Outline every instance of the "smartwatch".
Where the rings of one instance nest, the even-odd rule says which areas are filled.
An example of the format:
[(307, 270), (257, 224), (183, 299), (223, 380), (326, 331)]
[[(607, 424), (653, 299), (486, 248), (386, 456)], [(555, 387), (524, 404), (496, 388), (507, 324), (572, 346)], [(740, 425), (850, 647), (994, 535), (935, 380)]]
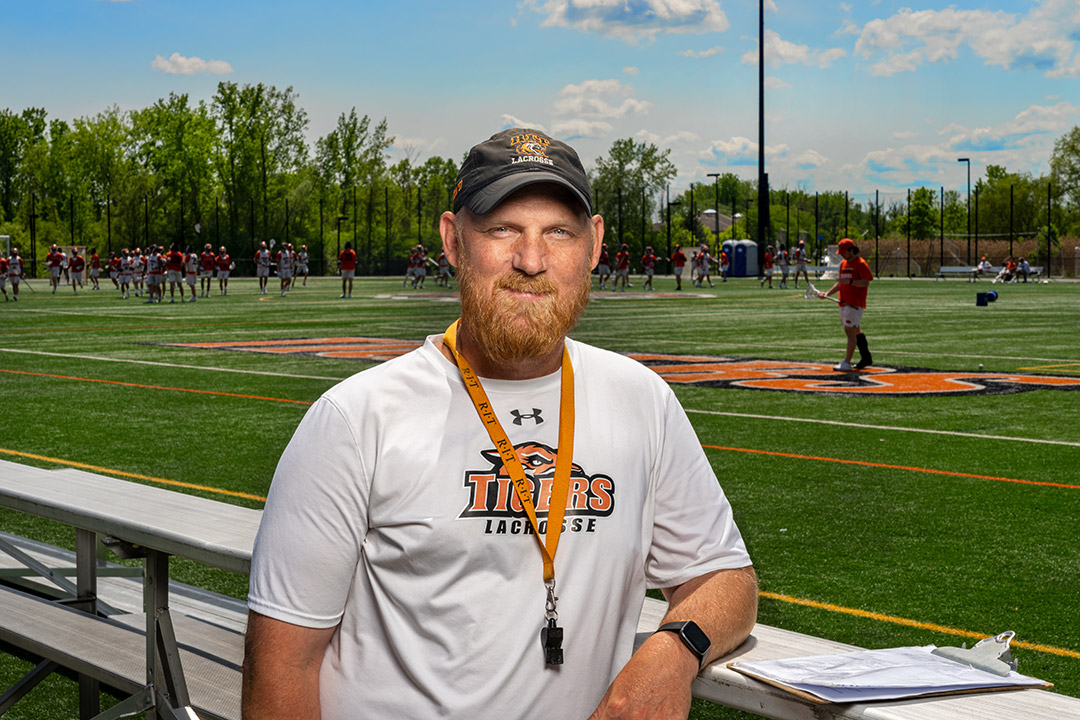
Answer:
[(682, 621), (667, 623), (660, 626), (656, 632), (672, 632), (676, 633), (685, 646), (699, 659), (699, 670), (703, 667), (707, 658), (711, 643), (708, 637), (694, 621)]

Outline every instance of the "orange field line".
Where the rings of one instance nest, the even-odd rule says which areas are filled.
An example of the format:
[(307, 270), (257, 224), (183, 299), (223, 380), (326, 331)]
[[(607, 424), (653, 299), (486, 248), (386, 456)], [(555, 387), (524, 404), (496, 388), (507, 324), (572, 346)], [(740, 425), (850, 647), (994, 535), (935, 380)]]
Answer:
[[(759, 596), (766, 598), (828, 611), (842, 613), (883, 622), (887, 622), (957, 636), (980, 639), (989, 636), (984, 633), (980, 633), (868, 611), (761, 590), (759, 590)], [(1011, 646), (1072, 658), (1080, 659), (1080, 652), (1040, 644), (1018, 641), (1012, 641)]]
[(313, 403), (306, 401), (236, 393), (164, 386), (152, 385), (101, 379), (87, 378), (45, 373), (0, 369), (4, 373), (24, 375), (117, 385), (147, 389), (164, 390), (201, 394), (263, 400), (309, 406)]
[(246, 493), (222, 489), (180, 481), (172, 480), (112, 469), (69, 460), (56, 458), (7, 449), (0, 448), (0, 453), (33, 459), (108, 474), (148, 481), (156, 483), (170, 485), (241, 498), (265, 502), (267, 497)]
[(1036, 481), (933, 469), (836, 458), (823, 457), (754, 449), (721, 446), (702, 444), (704, 448), (807, 460), (812, 460), (887, 469), (893, 469), (942, 475), (1022, 484), (1063, 488), (1080, 490), (1080, 485), (1074, 485), (1041, 481)]

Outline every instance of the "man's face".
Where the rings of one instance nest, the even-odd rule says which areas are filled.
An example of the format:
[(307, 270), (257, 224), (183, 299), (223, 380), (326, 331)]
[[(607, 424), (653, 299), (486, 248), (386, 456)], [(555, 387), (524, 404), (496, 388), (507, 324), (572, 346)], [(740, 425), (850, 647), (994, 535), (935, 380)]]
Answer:
[(463, 322), (492, 360), (510, 361), (537, 358), (551, 352), (572, 328), (588, 303), (591, 270), (595, 265), (604, 230), (601, 217), (584, 218), (576, 202), (553, 186), (540, 185), (524, 188), (483, 217), (464, 212), (455, 224), (453, 215), (443, 215), (443, 238), (449, 260), (459, 268)]

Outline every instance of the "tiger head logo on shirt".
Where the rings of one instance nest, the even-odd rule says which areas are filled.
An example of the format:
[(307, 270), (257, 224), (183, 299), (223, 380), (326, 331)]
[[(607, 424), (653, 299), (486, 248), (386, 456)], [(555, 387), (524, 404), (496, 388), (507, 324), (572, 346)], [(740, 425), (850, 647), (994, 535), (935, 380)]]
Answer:
[[(469, 492), (469, 502), (460, 514), (459, 518), (487, 518), (485, 534), (517, 534), (532, 532), (527, 515), (515, 490), (509, 474), (497, 450), (493, 449), (481, 450), (480, 455), (487, 464), (484, 469), (465, 471), (464, 486)], [(615, 504), (615, 483), (609, 476), (601, 474), (589, 475), (577, 462), (571, 465), (570, 484), (565, 514), (567, 532), (594, 532), (597, 518), (611, 516)], [(529, 441), (514, 446), (531, 487), (533, 501), (541, 532), (546, 532), (546, 519), (549, 511), (558, 451), (542, 443)]]

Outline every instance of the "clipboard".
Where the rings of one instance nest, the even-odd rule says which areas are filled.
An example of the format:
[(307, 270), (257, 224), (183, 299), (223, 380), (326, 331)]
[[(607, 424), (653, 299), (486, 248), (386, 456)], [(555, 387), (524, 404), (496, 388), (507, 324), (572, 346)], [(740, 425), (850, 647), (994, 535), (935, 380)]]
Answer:
[(820, 704), (879, 701), (1031, 688), (1050, 688), (1051, 683), (1019, 674), (1009, 651), (1009, 643), (1015, 634), (1010, 631), (982, 640), (972, 648), (939, 648), (932, 646), (891, 648), (830, 655), (757, 661), (740, 661), (727, 664), (730, 669), (811, 702)]

